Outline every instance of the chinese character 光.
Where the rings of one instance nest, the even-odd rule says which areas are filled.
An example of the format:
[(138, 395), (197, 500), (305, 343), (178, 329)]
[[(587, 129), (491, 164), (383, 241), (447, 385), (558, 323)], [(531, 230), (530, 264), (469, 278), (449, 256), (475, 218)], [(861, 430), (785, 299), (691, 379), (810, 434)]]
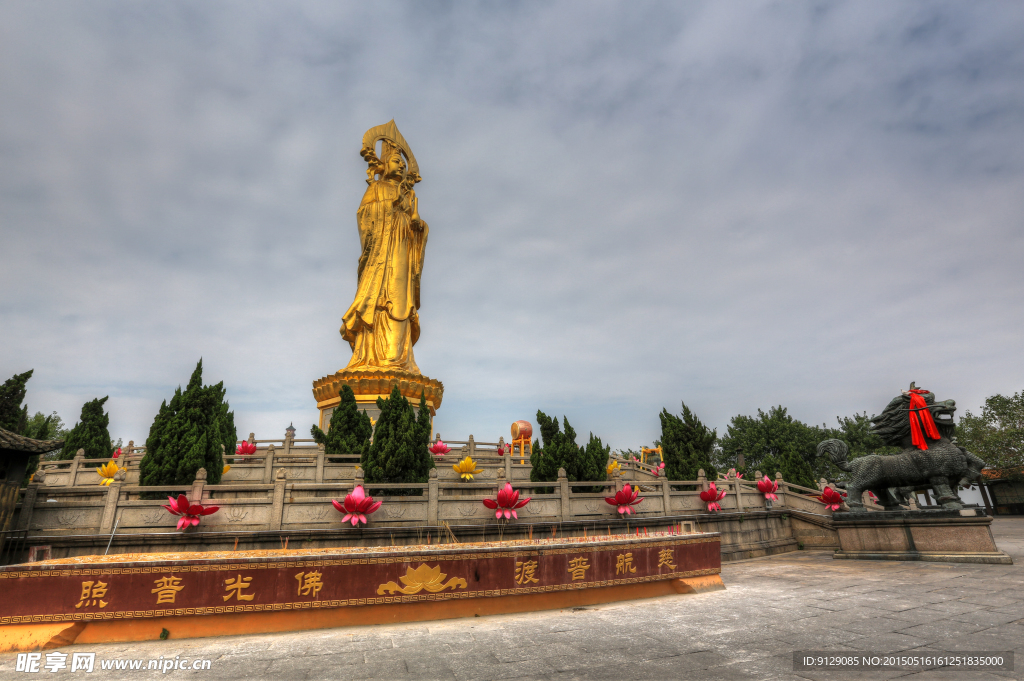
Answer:
[(181, 584), (181, 578), (174, 576), (166, 576), (153, 581), (156, 587), (150, 591), (159, 595), (156, 604), (167, 603), (175, 603), (176, 594), (184, 588)]
[(252, 577), (241, 578), (240, 573), (236, 579), (229, 579), (225, 581), (226, 584), (225, 591), (231, 592), (222, 598), (225, 602), (233, 596), (237, 596), (237, 600), (242, 601), (250, 601), (254, 599), (254, 594), (250, 594), (246, 595), (241, 592), (251, 586)]
[(108, 601), (100, 600), (107, 594), (107, 583), (96, 581), (82, 581), (82, 590), (80, 600), (74, 607), (80, 609), (83, 605), (88, 606), (93, 606), (98, 603), (100, 608), (104, 608), (108, 605)]
[(535, 572), (538, 566), (538, 561), (527, 561), (523, 562), (516, 562), (515, 573), (515, 582), (520, 585), (530, 582), (539, 583), (539, 580), (535, 576)]
[(632, 563), (632, 553), (631, 553), (620, 554), (617, 556), (616, 569), (616, 574), (625, 573), (636, 573), (636, 568)]
[(568, 566), (568, 572), (572, 574), (572, 581), (583, 580), (585, 577), (585, 573), (590, 567), (588, 560), (584, 557), (570, 559)]
[(674, 570), (677, 566), (672, 563), (673, 557), (673, 549), (664, 549), (659, 552), (659, 560), (658, 567), (666, 566)]
[(300, 572), (295, 575), (295, 578), (298, 582), (298, 595), (303, 596), (312, 596), (317, 597), (323, 585), (321, 579), (322, 573), (318, 571), (304, 573)]

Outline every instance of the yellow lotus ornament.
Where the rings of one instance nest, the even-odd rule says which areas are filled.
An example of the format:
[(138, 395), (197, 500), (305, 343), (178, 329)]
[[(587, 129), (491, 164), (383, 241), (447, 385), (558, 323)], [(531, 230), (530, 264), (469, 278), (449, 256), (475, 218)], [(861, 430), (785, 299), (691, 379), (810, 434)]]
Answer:
[(471, 457), (467, 456), (461, 461), (453, 466), (453, 470), (460, 475), (463, 480), (472, 481), (475, 474), (479, 474), (483, 472), (483, 469), (476, 469), (477, 463), (473, 461)]
[(222, 475), (226, 474), (229, 471), (231, 467), (230, 465), (224, 465), (222, 471)]
[(112, 460), (107, 463), (97, 468), (96, 470), (102, 480), (98, 481), (100, 485), (109, 486), (114, 480), (114, 475), (120, 470), (126, 470), (123, 468), (119, 468), (115, 462)]
[(619, 471), (621, 467), (618, 462), (613, 460), (612, 462), (608, 464), (607, 469), (607, 474), (612, 475), (615, 471)]

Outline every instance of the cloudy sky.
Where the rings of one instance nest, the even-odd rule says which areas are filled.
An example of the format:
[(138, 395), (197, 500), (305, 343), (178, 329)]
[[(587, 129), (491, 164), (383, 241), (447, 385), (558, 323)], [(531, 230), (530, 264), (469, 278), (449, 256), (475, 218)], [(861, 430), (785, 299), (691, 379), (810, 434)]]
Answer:
[(875, 413), (912, 380), (975, 412), (987, 395), (1024, 390), (1024, 8), (1014, 2), (639, 2), (472, 3), (198, 2), (2, 2), (0, 10), (0, 379), (34, 367), (27, 405), (76, 422), (83, 401), (108, 394), (112, 436), (143, 442), (159, 405), (203, 358), (207, 382), (224, 381), (241, 436), (279, 437), (292, 420), (303, 437), (317, 414), (310, 383), (345, 366), (351, 353), (337, 331), (355, 290), (358, 243), (354, 214), (366, 184), (359, 143), (364, 130), (394, 118), (421, 164), (420, 212), (431, 228), (422, 287), (422, 336), (415, 350), (420, 369), (446, 386), (434, 427), (447, 439), (507, 437), (511, 421), (543, 412), (567, 416), (583, 439), (590, 430), (618, 448), (649, 444), (659, 436), (659, 410), (679, 411), (681, 400), (721, 433), (731, 417), (782, 404), (798, 419), (819, 424), (860, 410)]

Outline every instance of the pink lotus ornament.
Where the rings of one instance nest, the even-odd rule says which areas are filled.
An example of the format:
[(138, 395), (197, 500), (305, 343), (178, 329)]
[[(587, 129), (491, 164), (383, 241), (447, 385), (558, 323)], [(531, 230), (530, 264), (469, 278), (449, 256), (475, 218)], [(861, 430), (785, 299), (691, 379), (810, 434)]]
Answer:
[(833, 511), (838, 511), (843, 503), (843, 495), (830, 487), (826, 487), (816, 499), (825, 505), (829, 509)]
[(344, 505), (335, 500), (331, 500), (333, 505), (339, 513), (345, 513), (342, 522), (351, 522), (354, 528), (361, 522), (366, 525), (367, 521), (366, 516), (375, 512), (382, 505), (382, 501), (374, 502), (372, 496), (366, 495), (362, 486), (357, 484), (353, 492), (345, 496)]
[(717, 490), (715, 483), (711, 482), (709, 485), (709, 489), (700, 493), (701, 500), (707, 502), (707, 510), (711, 512), (719, 511), (723, 509), (718, 502), (726, 496), (726, 490)]
[(637, 505), (642, 502), (645, 498), (637, 498), (639, 493), (639, 488), (632, 488), (629, 484), (625, 484), (622, 489), (616, 493), (614, 497), (605, 497), (606, 503), (617, 507), (617, 512), (622, 515), (627, 515), (633, 513), (633, 506)]
[(117, 459), (120, 455), (122, 452), (122, 450), (123, 449), (119, 448), (114, 451), (112, 455), (112, 459)]
[(250, 455), (255, 453), (257, 449), (255, 443), (251, 443), (247, 441), (242, 441), (238, 446), (236, 450), (236, 455)]
[(449, 453), (452, 449), (441, 440), (439, 438), (435, 443), (428, 448), (430, 452), (436, 455), (443, 455)]
[(505, 452), (511, 450), (511, 445), (507, 445), (499, 443), (496, 449), (498, 456), (504, 456)]
[(661, 471), (665, 468), (665, 466), (664, 462), (663, 462), (653, 469), (652, 473), (655, 477), (659, 476)]
[(758, 490), (763, 493), (765, 500), (777, 500), (777, 495), (774, 493), (778, 491), (778, 483), (772, 480), (768, 476), (764, 476), (758, 481), (757, 486)]
[(525, 506), (530, 501), (529, 497), (519, 501), (519, 491), (514, 491), (510, 483), (506, 482), (504, 488), (498, 491), (497, 500), (487, 499), (482, 500), (483, 504), (489, 509), (496, 510), (496, 518), (500, 520), (503, 517), (507, 520), (511, 517), (518, 519), (517, 511), (516, 510)]
[(219, 506), (206, 506), (196, 503), (190, 503), (185, 494), (180, 494), (176, 500), (169, 495), (169, 505), (162, 506), (174, 515), (180, 516), (179, 520), (177, 524), (177, 529), (181, 530), (191, 526), (197, 526), (200, 522), (200, 517), (212, 514), (219, 510)]

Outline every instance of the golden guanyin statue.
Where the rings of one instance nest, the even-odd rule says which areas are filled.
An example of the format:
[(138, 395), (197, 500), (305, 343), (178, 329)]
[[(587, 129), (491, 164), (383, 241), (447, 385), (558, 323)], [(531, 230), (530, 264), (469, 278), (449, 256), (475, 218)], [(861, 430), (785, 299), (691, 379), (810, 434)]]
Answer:
[[(371, 368), (398, 369), (420, 374), (412, 349), (419, 337), (420, 282), (429, 227), (419, 216), (414, 184), (421, 180), (416, 159), (392, 120), (387, 124), (373, 128), (364, 134), (361, 155), (368, 163), (367, 178), (368, 187), (356, 212), (361, 250), (358, 266), (358, 283), (354, 301), (342, 318), (341, 335), (352, 346), (353, 356), (344, 371)], [(378, 141), (382, 143), (379, 158), (375, 150)]]
[(340, 402), (340, 390), (344, 384), (351, 387), (359, 404), (373, 417), (377, 416), (376, 398), (387, 396), (395, 385), (415, 405), (424, 395), (432, 416), (440, 405), (444, 387), (440, 382), (422, 375), (414, 358), (413, 347), (419, 339), (420, 285), (429, 226), (419, 217), (417, 196), (413, 188), (421, 179), (417, 162), (408, 144), (393, 121), (373, 128), (364, 133), (360, 154), (367, 163), (367, 187), (356, 214), (361, 249), (358, 264), (358, 281), (354, 299), (342, 318), (341, 336), (352, 348), (351, 358), (345, 368), (313, 382), (313, 391), (321, 413), (320, 427), (325, 428), (334, 409)]

